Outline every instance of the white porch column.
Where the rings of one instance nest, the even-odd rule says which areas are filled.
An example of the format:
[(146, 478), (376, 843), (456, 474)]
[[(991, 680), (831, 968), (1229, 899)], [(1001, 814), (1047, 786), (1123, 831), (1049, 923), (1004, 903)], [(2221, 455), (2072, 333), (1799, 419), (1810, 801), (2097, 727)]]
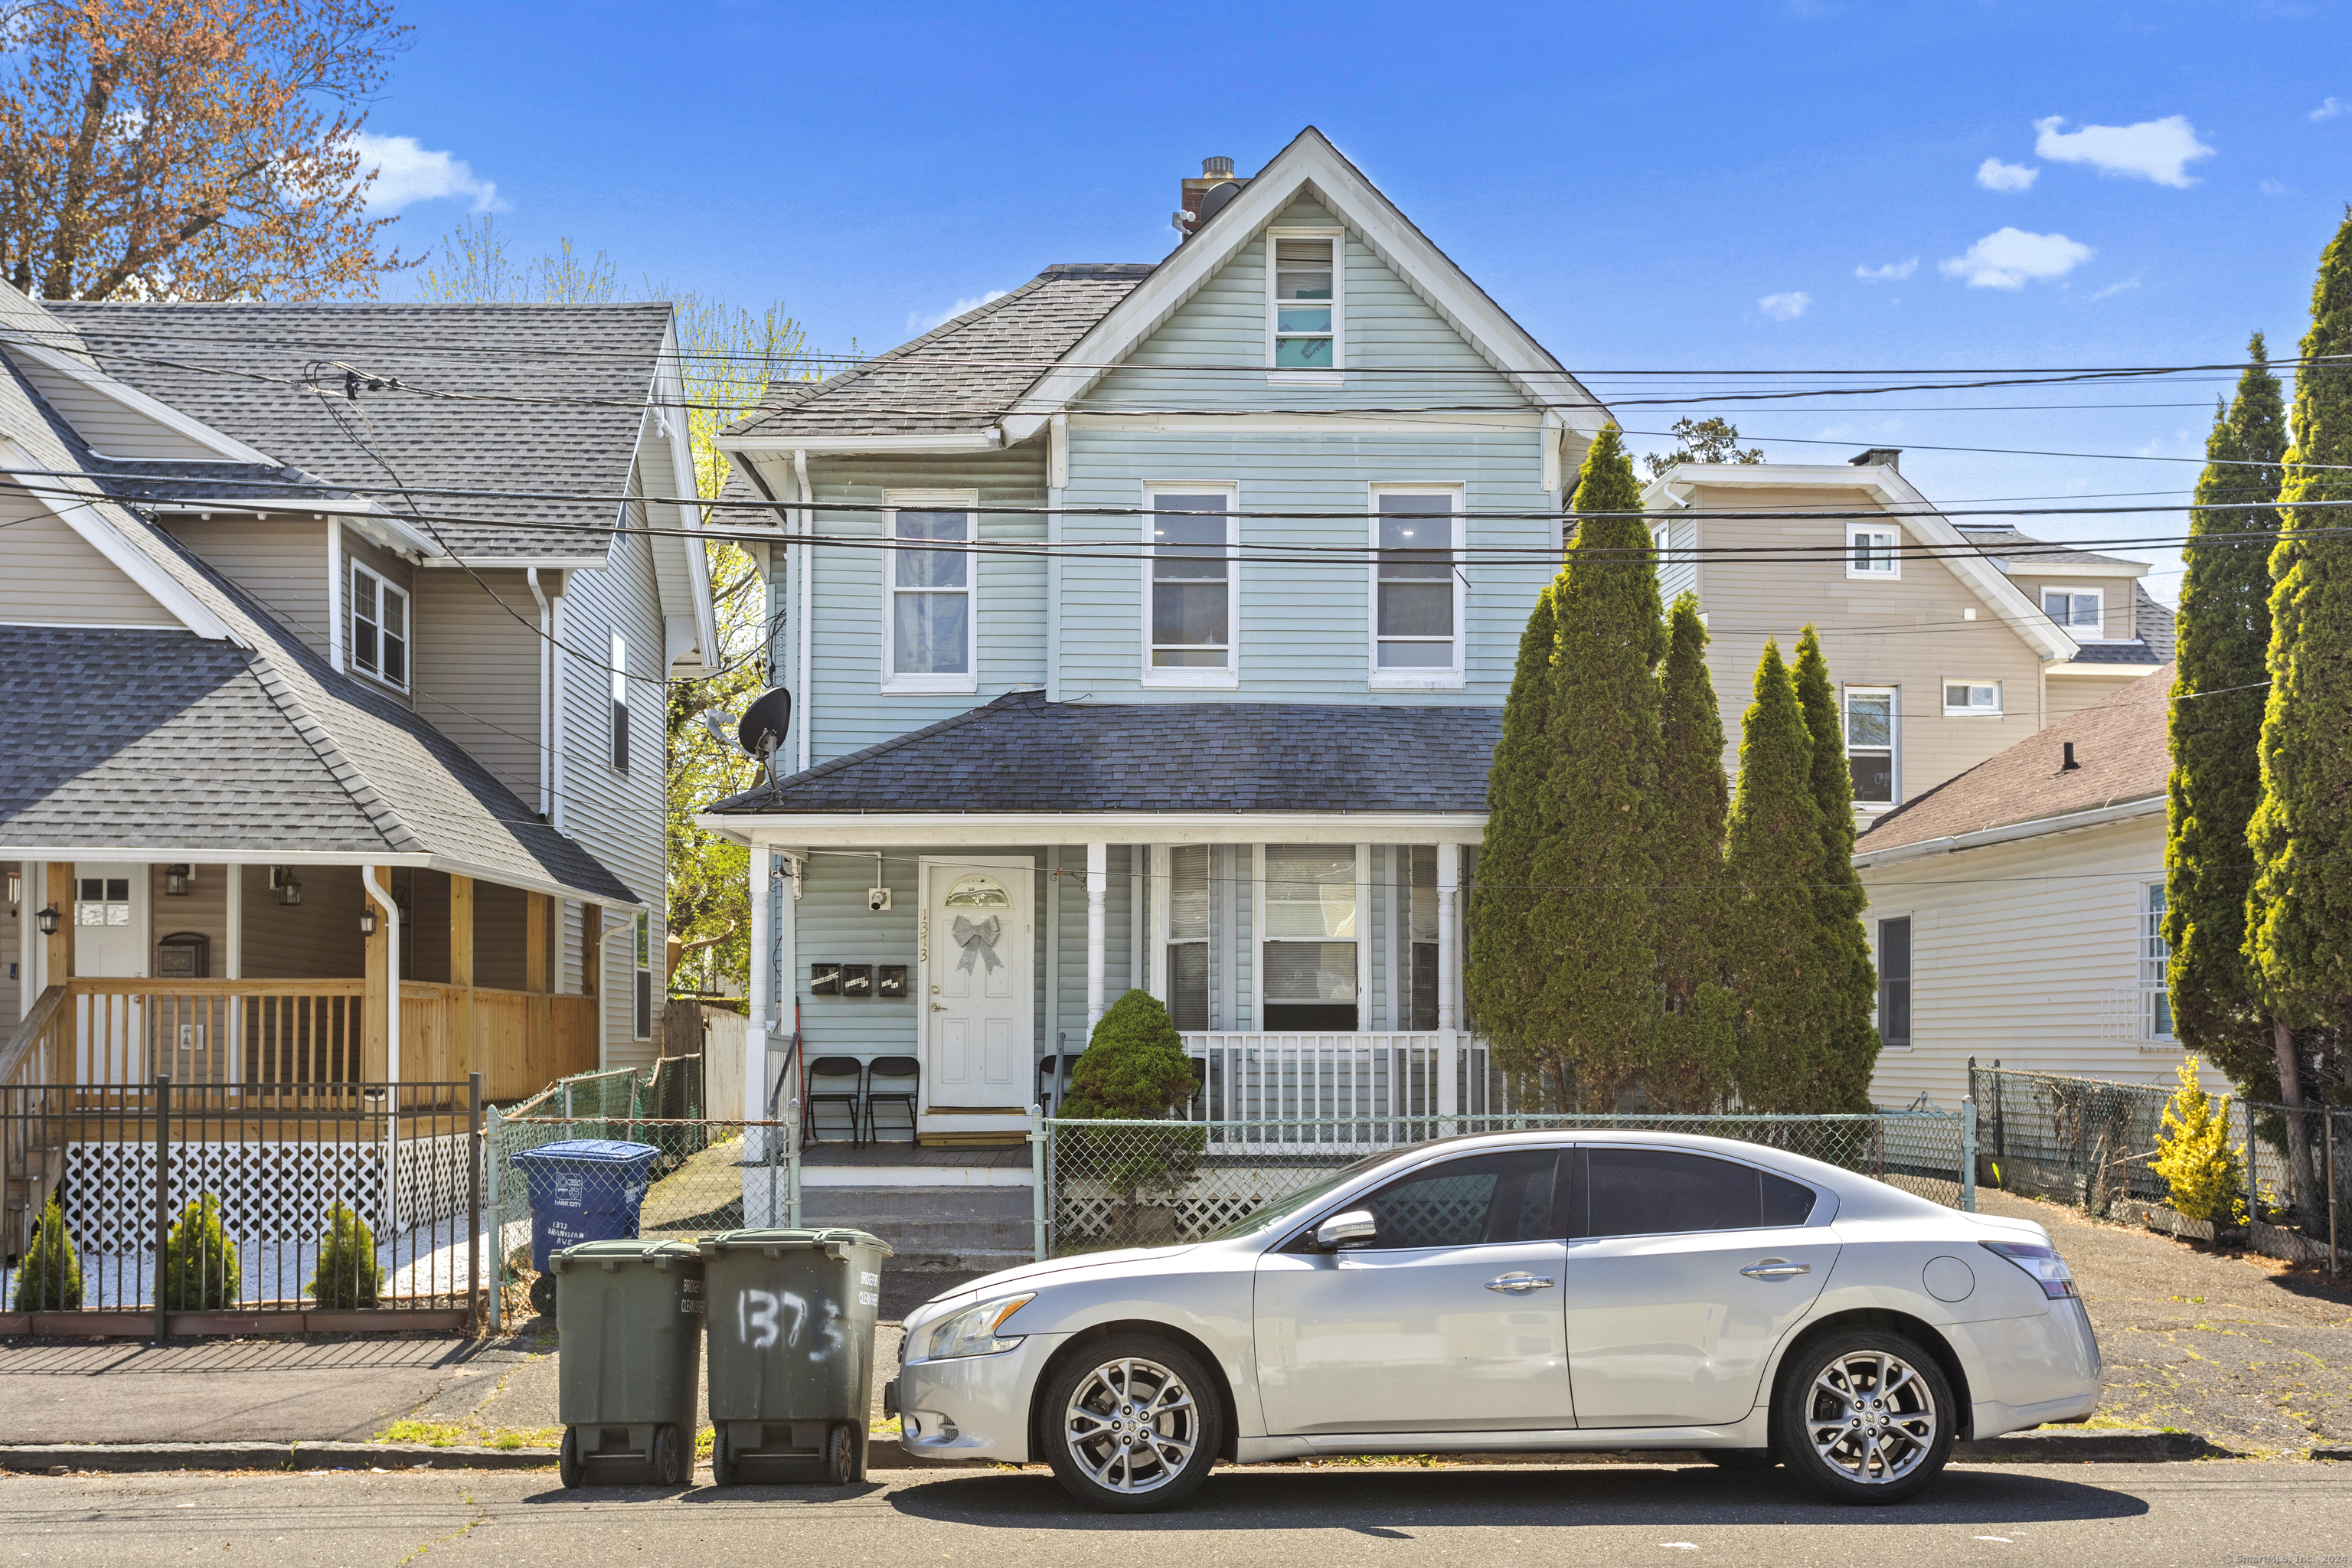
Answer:
[(1167, 963), (1170, 909), (1170, 845), (1157, 844), (1149, 847), (1148, 910), (1144, 930), (1145, 970), (1149, 993), (1166, 1005), (1171, 1000)]
[(1437, 847), (1438, 940), (1438, 1027), (1445, 1041), (1441, 1050), (1437, 1100), (1440, 1114), (1452, 1114), (1457, 1110), (1456, 1060), (1461, 1054), (1455, 961), (1458, 943), (1456, 915), (1461, 848), (1455, 843), (1443, 843)]
[(243, 887), (241, 865), (230, 864), (221, 868), (224, 877), (224, 913), (225, 931), (222, 978), (242, 979)]
[(1372, 1028), (1371, 950), (1374, 932), (1371, 905), (1371, 845), (1360, 843), (1352, 847), (1354, 860), (1354, 896), (1357, 965), (1358, 1032), (1370, 1032)]
[(747, 889), (749, 913), (748, 1028), (745, 1047), (742, 1114), (748, 1121), (764, 1119), (768, 1089), (765, 1057), (774, 1004), (769, 934), (772, 885), (770, 850), (755, 844), (748, 856)]
[(1093, 1027), (1097, 1024), (1106, 1008), (1106, 900), (1108, 883), (1108, 843), (1089, 843), (1087, 847), (1086, 885), (1087, 902), (1087, 978), (1088, 1044)]

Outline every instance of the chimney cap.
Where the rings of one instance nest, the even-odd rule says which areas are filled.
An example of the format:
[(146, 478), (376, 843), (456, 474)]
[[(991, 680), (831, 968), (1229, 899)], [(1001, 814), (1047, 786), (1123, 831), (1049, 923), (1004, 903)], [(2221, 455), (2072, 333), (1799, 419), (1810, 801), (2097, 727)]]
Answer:
[(1900, 448), (1880, 447), (1869, 448), (1848, 460), (1852, 466), (1884, 466), (1899, 470)]
[(1202, 160), (1202, 177), (1215, 179), (1230, 178), (1234, 173), (1234, 164), (1232, 157), (1207, 157)]

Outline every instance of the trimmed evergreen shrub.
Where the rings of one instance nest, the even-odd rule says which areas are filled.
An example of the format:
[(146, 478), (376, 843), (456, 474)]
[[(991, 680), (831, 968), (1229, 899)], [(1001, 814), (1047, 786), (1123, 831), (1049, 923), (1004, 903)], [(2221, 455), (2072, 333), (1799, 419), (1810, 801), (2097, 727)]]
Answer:
[(304, 1293), (320, 1306), (343, 1309), (377, 1307), (382, 1272), (375, 1257), (376, 1246), (370, 1227), (349, 1207), (338, 1202), (330, 1210), (327, 1228), (320, 1237), (319, 1261)]
[(242, 1291), (241, 1260), (237, 1247), (225, 1234), (218, 1198), (207, 1193), (186, 1205), (167, 1236), (165, 1249), (157, 1269), (158, 1298), (167, 1310), (213, 1310), (238, 1303)]
[(1146, 991), (1136, 989), (1128, 992), (1104, 1012), (1074, 1070), (1071, 1089), (1060, 1114), (1070, 1119), (1147, 1120), (1163, 1117), (1172, 1106), (1191, 1099), (1194, 1082), (1192, 1066), (1167, 1009)]
[(2176, 1072), (2181, 1086), (2165, 1108), (2158, 1141), (2160, 1153), (2149, 1167), (2168, 1184), (2170, 1206), (2183, 1216), (2223, 1225), (2245, 1223), (2242, 1143), (2232, 1149), (2227, 1142), (2228, 1097), (2209, 1097), (2198, 1080), (2198, 1056), (2186, 1056)]
[(57, 1194), (52, 1192), (43, 1211), (33, 1239), (20, 1260), (13, 1305), (15, 1311), (76, 1310), (84, 1305), (84, 1288), (74, 1241), (67, 1229)]

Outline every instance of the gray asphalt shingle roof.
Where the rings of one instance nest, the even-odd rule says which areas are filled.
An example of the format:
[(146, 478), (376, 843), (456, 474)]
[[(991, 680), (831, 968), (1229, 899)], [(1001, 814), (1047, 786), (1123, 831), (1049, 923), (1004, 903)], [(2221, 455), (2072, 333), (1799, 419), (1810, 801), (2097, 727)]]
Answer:
[(730, 427), (728, 435), (766, 437), (975, 431), (991, 427), (1050, 366), (1155, 268), (1153, 264), (1057, 264), (1019, 288), (865, 363), (816, 383), (781, 382), (754, 414)]
[(1015, 691), (954, 718), (783, 779), (773, 793), (763, 784), (709, 806), (719, 814), (969, 811), (1484, 812), (1491, 752), (1499, 737), (1501, 709), (1492, 707), (1276, 704), (1212, 701), (1141, 704), (1053, 703), (1038, 691)]
[[(74, 330), (91, 358), (118, 379), (300, 470), (276, 479), (611, 496), (625, 491), (671, 313), (669, 304), (512, 305), (274, 302), (139, 304), (49, 302), (45, 309)], [(602, 558), (620, 509), (604, 501), (452, 496), (418, 498), (417, 504), (454, 551), (470, 556)], [(236, 472), (215, 465), (116, 465), (117, 470), (170, 479), (170, 493), (201, 500), (239, 493)], [(346, 401), (336, 360), (405, 384)], [(298, 385), (315, 370), (331, 392), (326, 397)]]

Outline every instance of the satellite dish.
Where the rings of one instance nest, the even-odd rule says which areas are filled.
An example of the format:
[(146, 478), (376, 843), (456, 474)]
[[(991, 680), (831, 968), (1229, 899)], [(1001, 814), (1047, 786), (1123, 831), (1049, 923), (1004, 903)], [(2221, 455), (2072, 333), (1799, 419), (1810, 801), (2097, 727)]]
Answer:
[(1240, 194), (1242, 187), (1238, 182), (1227, 180), (1209, 189), (1200, 198), (1197, 212), (1196, 227), (1204, 225)]
[(791, 723), (793, 701), (789, 689), (779, 687), (763, 693), (746, 710), (740, 722), (736, 735), (744, 751), (765, 763), (782, 744)]

